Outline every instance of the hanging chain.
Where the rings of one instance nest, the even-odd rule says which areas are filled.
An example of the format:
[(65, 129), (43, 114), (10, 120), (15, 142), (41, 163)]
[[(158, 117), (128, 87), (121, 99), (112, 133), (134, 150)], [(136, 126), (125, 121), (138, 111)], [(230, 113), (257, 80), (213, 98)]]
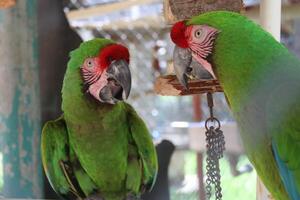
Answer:
[(207, 99), (210, 115), (210, 117), (205, 121), (206, 135), (206, 142), (207, 142), (206, 146), (207, 150), (206, 167), (207, 172), (206, 173), (207, 178), (206, 179), (206, 194), (208, 199), (210, 199), (212, 195), (212, 186), (214, 186), (215, 196), (215, 200), (221, 200), (222, 198), (221, 178), (219, 164), (219, 159), (223, 157), (223, 152), (225, 149), (225, 139), (222, 131), (220, 130), (221, 126), (220, 121), (214, 117), (213, 112), (213, 98), (211, 93), (207, 93)]

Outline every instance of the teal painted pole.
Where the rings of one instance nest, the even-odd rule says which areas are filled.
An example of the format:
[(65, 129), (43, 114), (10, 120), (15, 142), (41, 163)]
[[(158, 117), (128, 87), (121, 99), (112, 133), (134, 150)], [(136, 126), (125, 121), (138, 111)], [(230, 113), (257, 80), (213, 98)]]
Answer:
[(43, 194), (42, 174), (40, 154), (40, 113), (39, 90), (39, 82), (37, 38), (37, 0), (19, 0), (14, 8), (0, 10), (0, 135), (2, 143), (4, 184), (3, 189), (3, 193), (6, 198), (42, 198)]

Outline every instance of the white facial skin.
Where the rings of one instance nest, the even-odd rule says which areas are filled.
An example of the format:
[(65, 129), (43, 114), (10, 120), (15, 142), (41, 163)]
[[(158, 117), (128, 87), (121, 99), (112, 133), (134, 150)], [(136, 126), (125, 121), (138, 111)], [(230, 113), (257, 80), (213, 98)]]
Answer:
[(188, 27), (187, 28), (185, 33), (186, 35), (190, 50), (191, 48), (193, 58), (199, 62), (215, 79), (216, 77), (212, 69), (212, 68), (211, 64), (206, 61), (207, 56), (212, 53), (213, 46), (213, 42), (217, 33), (218, 33), (218, 30), (212, 27), (210, 27), (206, 25), (192, 25)]
[(83, 66), (81, 67), (83, 78), (85, 83), (89, 85), (88, 90), (88, 91), (93, 97), (99, 101), (101, 101), (100, 97), (99, 99), (99, 94), (100, 92), (103, 88), (108, 83), (107, 78), (106, 69), (104, 70), (100, 68), (100, 65), (99, 58), (95, 57), (96, 58), (87, 58), (84, 62)]

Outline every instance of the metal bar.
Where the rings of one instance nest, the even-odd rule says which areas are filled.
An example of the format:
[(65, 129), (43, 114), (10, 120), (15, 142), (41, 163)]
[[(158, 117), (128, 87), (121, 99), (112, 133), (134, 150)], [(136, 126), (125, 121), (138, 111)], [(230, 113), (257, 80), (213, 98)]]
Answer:
[[(299, 10), (300, 8), (300, 4), (295, 4), (291, 5), (282, 5), (281, 13), (281, 17), (282, 21), (297, 19), (299, 19), (300, 18), (300, 14)], [(254, 7), (247, 8), (247, 10), (242, 13), (252, 20), (259, 22), (261, 20), (259, 19), (260, 11), (259, 6), (252, 6)]]
[(204, 185), (204, 174), (203, 172), (204, 166), (203, 162), (204, 158), (203, 153), (197, 152), (197, 172), (199, 187), (198, 185), (199, 195), (199, 200), (206, 200), (206, 193)]
[[(260, 22), (261, 24), (264, 29), (272, 34), (276, 40), (280, 41), (281, 23), (281, 0), (261, 0), (260, 5)], [(261, 181), (258, 176), (257, 181), (257, 200), (268, 200), (272, 199), (271, 195), (270, 194)]]
[(260, 24), (264, 27), (266, 31), (270, 32), (279, 42), (280, 40), (281, 20), (281, 0), (261, 0), (260, 5)]

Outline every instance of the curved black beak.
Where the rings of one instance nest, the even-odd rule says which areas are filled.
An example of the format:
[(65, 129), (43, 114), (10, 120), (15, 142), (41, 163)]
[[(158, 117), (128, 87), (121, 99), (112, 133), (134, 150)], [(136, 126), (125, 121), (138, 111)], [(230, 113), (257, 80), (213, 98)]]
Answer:
[(131, 75), (128, 63), (124, 60), (114, 60), (110, 65), (106, 72), (107, 76), (107, 80), (108, 82), (106, 86), (101, 90), (99, 96), (102, 101), (108, 102), (113, 104), (119, 101), (126, 100), (128, 97), (130, 93), (131, 87)]
[(188, 79), (211, 79), (213, 78), (207, 70), (205, 70), (201, 64), (195, 60), (193, 58), (191, 50), (187, 48), (181, 48), (177, 46), (175, 46), (173, 54), (174, 70), (178, 80), (183, 86), (186, 89), (188, 89)]

